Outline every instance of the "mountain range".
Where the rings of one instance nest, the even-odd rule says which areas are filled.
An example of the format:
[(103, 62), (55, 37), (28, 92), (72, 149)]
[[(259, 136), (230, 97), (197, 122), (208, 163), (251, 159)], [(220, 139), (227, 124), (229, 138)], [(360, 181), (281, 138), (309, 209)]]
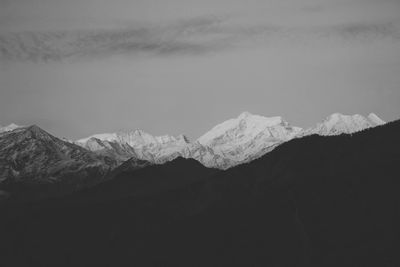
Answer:
[[(400, 196), (399, 168), (400, 160), (400, 121), (390, 122), (379, 127), (373, 127), (374, 116), (363, 119), (357, 116), (347, 117), (333, 114), (323, 123), (326, 127), (318, 127), (323, 134), (304, 134), (282, 143), (261, 157), (225, 170), (206, 167), (196, 159), (179, 157), (163, 164), (157, 164), (133, 158), (114, 168), (103, 182), (63, 196), (26, 203), (7, 201), (0, 202), (0, 260), (2, 266), (30, 267), (35, 266), (262, 266), (312, 267), (400, 266)], [(95, 160), (105, 159), (95, 153), (76, 145), (54, 140), (36, 127), (32, 129), (19, 129), (9, 133), (15, 138), (32, 133), (32, 137), (19, 143), (28, 145), (30, 139), (46, 140), (59, 145), (54, 151), (66, 146), (59, 158), (89, 155)], [(247, 139), (238, 133), (225, 134), (225, 129), (235, 127), (247, 114), (211, 131), (218, 134), (200, 140), (214, 140), (222, 134), (224, 140), (230, 137), (240, 144), (247, 144)], [(288, 126), (278, 117), (265, 126), (270, 127), (280, 125), (271, 135), (296, 131)], [(362, 125), (369, 128), (355, 133), (349, 126)], [(218, 140), (211, 145), (224, 147), (225, 143)], [(352, 134), (339, 134), (338, 128)], [(246, 126), (252, 125), (247, 117)], [(256, 129), (250, 128), (258, 135)]]
[(16, 191), (23, 191), (24, 199), (38, 184), (42, 189), (44, 184), (49, 187), (48, 192), (60, 190), (65, 193), (94, 185), (110, 178), (121, 169), (135, 169), (154, 164), (163, 164), (179, 157), (196, 160), (207, 167), (225, 170), (244, 163), (252, 161), (264, 155), (289, 140), (315, 134), (324, 136), (355, 133), (369, 128), (385, 124), (378, 116), (372, 113), (366, 117), (359, 115), (345, 115), (336, 113), (328, 117), (322, 122), (309, 129), (292, 126), (281, 117), (265, 117), (244, 112), (236, 118), (228, 120), (216, 126), (196, 140), (191, 143), (185, 135), (173, 136), (153, 136), (141, 130), (93, 135), (76, 141), (70, 141), (56, 137), (35, 125), (26, 127), (14, 124), (4, 127), (0, 127), (0, 190), (4, 194)]
[(312, 134), (325, 135), (349, 134), (386, 123), (376, 115), (372, 113), (366, 117), (357, 114), (352, 116), (335, 113), (328, 117), (324, 121), (309, 129), (292, 126), (281, 117), (266, 117), (252, 114), (248, 112), (244, 112), (236, 118), (228, 120), (216, 126), (192, 143), (184, 134), (177, 137), (167, 135), (155, 137), (140, 130), (125, 133), (121, 132), (115, 133), (97, 134), (76, 141), (75, 143), (94, 152), (101, 154), (114, 155), (115, 158), (122, 160), (133, 157), (149, 161), (155, 164), (164, 163), (180, 156), (186, 158), (194, 158), (207, 167), (226, 169), (250, 161), (263, 155), (282, 143), (294, 138)]

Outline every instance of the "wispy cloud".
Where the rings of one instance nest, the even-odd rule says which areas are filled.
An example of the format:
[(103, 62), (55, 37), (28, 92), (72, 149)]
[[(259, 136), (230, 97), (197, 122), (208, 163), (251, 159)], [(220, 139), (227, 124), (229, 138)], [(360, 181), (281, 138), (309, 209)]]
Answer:
[(263, 24), (253, 25), (240, 25), (231, 23), (230, 19), (213, 16), (178, 21), (167, 25), (157, 26), (151, 25), (147, 26), (105, 30), (57, 31), (47, 32), (12, 32), (0, 34), (0, 60), (41, 62), (54, 61), (59, 61), (71, 58), (100, 57), (115, 55), (126, 55), (142, 53), (164, 56), (177, 55), (195, 55), (211, 53), (231, 49), (242, 40), (250, 40), (254, 37), (259, 37), (258, 40), (269, 39), (277, 39), (281, 40), (293, 36), (307, 40), (312, 40), (330, 37), (345, 40), (373, 40), (387, 38), (394, 40), (400, 40), (400, 31), (398, 25), (392, 21), (380, 23), (349, 23), (338, 25), (331, 25), (308, 27), (293, 27)]
[(384, 38), (388, 38), (400, 39), (400, 29), (394, 22), (390, 21), (391, 22), (369, 23), (349, 23), (341, 25), (332, 26), (328, 29), (334, 34), (337, 34), (344, 38), (351, 39), (355, 38), (379, 39)]
[(91, 57), (112, 55), (116, 54), (149, 53), (166, 55), (181, 54), (194, 54), (205, 53), (225, 48), (228, 46), (227, 40), (231, 34), (223, 31), (217, 31), (219, 20), (215, 18), (203, 18), (193, 20), (183, 21), (165, 26), (152, 26), (137, 28), (133, 27), (129, 28), (106, 30), (58, 31), (46, 32), (15, 32), (0, 34), (0, 59), (7, 60), (34, 61), (55, 61), (69, 58), (86, 56)]

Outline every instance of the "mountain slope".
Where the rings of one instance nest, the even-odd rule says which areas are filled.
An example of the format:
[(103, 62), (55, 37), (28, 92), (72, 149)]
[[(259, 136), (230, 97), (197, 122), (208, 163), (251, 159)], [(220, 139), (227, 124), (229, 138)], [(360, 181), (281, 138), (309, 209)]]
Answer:
[(138, 171), (126, 171), (106, 183), (62, 199), (21, 206), (1, 206), (0, 233), (3, 241), (0, 245), (0, 256), (4, 264), (11, 263), (15, 266), (100, 266), (315, 266), (399, 266), (400, 234), (400, 198), (398, 193), (400, 189), (400, 144), (398, 140), (400, 133), (400, 120), (351, 135), (323, 136), (313, 135), (288, 141), (257, 160), (223, 171), (211, 171), (192, 160), (177, 159), (165, 165), (148, 166)]
[[(160, 165), (151, 165), (147, 162), (143, 162), (141, 168), (132, 167), (129, 160), (114, 170), (114, 175), (112, 179), (93, 188), (89, 188), (83, 192), (77, 194), (82, 199), (94, 201), (112, 201), (134, 197), (148, 197), (171, 191), (202, 180), (207, 177), (212, 177), (220, 172), (220, 170), (207, 168), (197, 161), (192, 159), (185, 159), (181, 157)], [(139, 165), (135, 161), (134, 166)]]
[[(97, 183), (113, 168), (116, 166), (115, 160), (108, 157), (102, 157), (76, 145), (61, 140), (48, 133), (37, 126), (34, 125), (29, 127), (17, 128), (12, 131), (0, 133), (0, 186), (3, 190), (15, 192), (22, 187), (26, 189), (31, 188), (38, 188), (42, 185), (63, 184), (66, 190), (69, 188), (77, 189), (88, 184)], [(23, 198), (29, 199), (28, 195), (24, 195)]]
[(205, 166), (209, 168), (213, 168), (226, 169), (233, 166), (237, 164), (237, 163), (228, 158), (218, 154), (210, 147), (206, 145), (202, 145), (197, 141), (186, 146), (182, 152), (182, 157), (190, 159), (195, 159), (201, 163)]
[(121, 143), (114, 141), (101, 140), (95, 137), (92, 137), (82, 142), (76, 144), (80, 146), (99, 155), (108, 156), (115, 159), (118, 163), (122, 163), (132, 158), (139, 158), (139, 156), (136, 152), (135, 149), (126, 143)]

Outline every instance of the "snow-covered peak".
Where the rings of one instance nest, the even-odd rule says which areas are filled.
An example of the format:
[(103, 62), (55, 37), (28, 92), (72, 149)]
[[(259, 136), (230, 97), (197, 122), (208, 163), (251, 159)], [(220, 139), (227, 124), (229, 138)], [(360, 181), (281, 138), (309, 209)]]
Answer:
[(166, 135), (154, 136), (141, 130), (122, 132), (98, 134), (79, 140), (75, 143), (87, 149), (102, 155), (114, 155), (120, 160), (130, 156), (158, 164), (171, 160), (179, 156), (195, 159), (210, 167), (227, 168), (255, 159), (267, 153), (279, 145), (294, 138), (311, 134), (328, 135), (335, 135), (345, 133), (352, 133), (385, 123), (378, 116), (372, 113), (366, 117), (359, 115), (346, 115), (339, 113), (335, 113), (329, 116), (315, 127), (307, 130), (292, 126), (280, 116), (268, 117), (252, 114), (248, 112), (243, 112), (238, 117), (227, 120), (217, 125), (198, 139), (192, 143), (184, 135), (174, 136)]
[(188, 144), (186, 136), (181, 135), (177, 137), (172, 136), (168, 135), (158, 136), (154, 136), (145, 132), (141, 130), (134, 130), (136, 131), (126, 132), (108, 133), (100, 134), (96, 134), (76, 141), (77, 144), (83, 144), (87, 143), (90, 139), (95, 138), (102, 141), (115, 142), (123, 144), (127, 144), (133, 147), (153, 146), (158, 145), (168, 144), (175, 143)]
[(284, 123), (286, 123), (281, 116), (266, 117), (258, 115), (253, 114), (247, 111), (241, 113), (236, 120), (240, 121), (244, 121), (255, 124), (263, 124), (267, 126), (272, 126)]
[(21, 126), (14, 123), (9, 124), (8, 126), (2, 127), (0, 125), (0, 133), (5, 132), (13, 131), (13, 130), (24, 127), (25, 126)]
[[(293, 127), (280, 116), (270, 117), (266, 117), (252, 114), (248, 112), (243, 112), (236, 118), (228, 120), (216, 126), (196, 141), (203, 146), (211, 148), (215, 154), (220, 156), (230, 162), (228, 167), (248, 161), (261, 156), (271, 150), (279, 144), (295, 137), (303, 130), (298, 127)], [(207, 167), (211, 164), (203, 162)]]
[(141, 130), (134, 130), (136, 131), (98, 134), (82, 139), (78, 140), (75, 143), (80, 146), (97, 153), (111, 155), (115, 155), (120, 158), (124, 158), (129, 155), (131, 155), (137, 158), (154, 163), (162, 163), (173, 159), (180, 155), (180, 154), (189, 144), (188, 140), (184, 135), (174, 136), (167, 135), (159, 136), (154, 136)]
[(248, 112), (243, 112), (236, 118), (230, 119), (216, 126), (209, 131), (198, 139), (198, 142), (204, 145), (208, 145), (215, 140), (224, 136), (228, 137), (229, 139), (244, 138), (251, 138), (257, 135), (268, 128), (280, 125), (284, 127), (290, 125), (279, 116), (271, 117), (266, 117), (252, 114)]
[(89, 137), (77, 140), (76, 143), (82, 144), (87, 142), (88, 141), (92, 138), (98, 139), (99, 140), (112, 142), (117, 140), (117, 134), (115, 133), (105, 133), (101, 134), (96, 134), (89, 136)]
[(367, 122), (366, 118), (358, 114), (352, 115), (346, 115), (339, 113), (334, 113), (326, 118), (324, 121), (326, 125), (334, 126), (335, 125), (341, 123), (351, 126), (352, 124), (357, 125)]
[(344, 115), (340, 113), (334, 113), (326, 118), (323, 122), (317, 124), (315, 128), (308, 130), (309, 133), (323, 135), (336, 135), (345, 133), (346, 134), (354, 133), (372, 127), (386, 123), (376, 115), (372, 113), (367, 117), (358, 114), (352, 115)]

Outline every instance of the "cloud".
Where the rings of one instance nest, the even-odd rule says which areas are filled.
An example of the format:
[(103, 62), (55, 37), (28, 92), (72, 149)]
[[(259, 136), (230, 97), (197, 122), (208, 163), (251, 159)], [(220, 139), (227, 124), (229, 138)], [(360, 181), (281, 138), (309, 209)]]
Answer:
[(6, 60), (29, 61), (55, 61), (77, 57), (91, 57), (106, 56), (116, 54), (124, 54), (147, 53), (166, 55), (181, 54), (195, 54), (206, 53), (226, 48), (230, 45), (227, 42), (231, 34), (217, 31), (219, 20), (215, 18), (200, 18), (198, 19), (183, 21), (165, 26), (152, 26), (137, 28), (133, 27), (129, 28), (106, 30), (58, 31), (48, 32), (15, 32), (0, 34), (0, 59)]
[(379, 23), (349, 23), (347, 24), (334, 26), (330, 28), (333, 34), (337, 34), (344, 38), (360, 38), (379, 39), (388, 37), (396, 39), (400, 39), (400, 34), (399, 27), (393, 22), (383, 22)]
[(83, 30), (39, 32), (13, 32), (0, 34), (0, 60), (41, 62), (58, 61), (73, 58), (95, 58), (116, 55), (132, 55), (142, 53), (163, 56), (190, 55), (199, 55), (222, 51), (233, 48), (242, 41), (252, 41), (254, 36), (259, 40), (286, 40), (288, 44), (293, 41), (293, 36), (297, 39), (302, 38), (309, 41), (329, 37), (346, 40), (373, 40), (387, 38), (394, 40), (400, 40), (399, 28), (395, 22), (373, 23), (348, 23), (337, 25), (294, 27), (264, 24), (248, 25), (236, 24), (226, 17), (209, 16), (179, 21), (165, 25), (152, 25), (104, 30)]

